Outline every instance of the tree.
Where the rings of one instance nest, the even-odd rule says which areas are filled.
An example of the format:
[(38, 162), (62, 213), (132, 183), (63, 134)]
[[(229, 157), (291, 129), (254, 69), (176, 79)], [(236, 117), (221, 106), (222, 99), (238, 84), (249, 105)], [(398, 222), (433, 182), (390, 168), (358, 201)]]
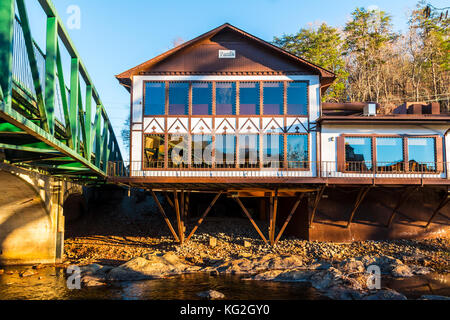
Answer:
[(130, 116), (128, 116), (123, 125), (121, 132), (121, 137), (124, 145), (129, 152), (130, 146)]
[(347, 69), (350, 74), (347, 91), (351, 100), (356, 101), (374, 101), (379, 102), (383, 95), (387, 98), (387, 93), (384, 89), (388, 75), (385, 73), (393, 71), (383, 66), (395, 55), (393, 48), (397, 35), (392, 32), (391, 17), (383, 11), (377, 10), (367, 10), (364, 8), (356, 8), (352, 13), (352, 19), (346, 25), (344, 29), (345, 39), (344, 53), (347, 57)]
[(273, 44), (278, 46), (321, 67), (331, 71), (335, 73), (337, 78), (333, 84), (326, 92), (322, 99), (324, 101), (332, 101), (336, 102), (345, 100), (345, 85), (348, 75), (345, 69), (345, 62), (342, 55), (342, 50), (343, 42), (339, 30), (329, 26), (323, 22), (319, 27), (302, 28), (298, 33), (291, 35), (284, 35), (279, 38), (274, 36)]

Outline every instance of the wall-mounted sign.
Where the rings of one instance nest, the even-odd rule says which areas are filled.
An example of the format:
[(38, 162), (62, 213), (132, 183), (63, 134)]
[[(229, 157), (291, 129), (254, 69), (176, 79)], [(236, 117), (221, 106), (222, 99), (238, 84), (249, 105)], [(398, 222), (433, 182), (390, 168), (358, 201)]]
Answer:
[(219, 58), (235, 58), (236, 56), (235, 50), (219, 50)]

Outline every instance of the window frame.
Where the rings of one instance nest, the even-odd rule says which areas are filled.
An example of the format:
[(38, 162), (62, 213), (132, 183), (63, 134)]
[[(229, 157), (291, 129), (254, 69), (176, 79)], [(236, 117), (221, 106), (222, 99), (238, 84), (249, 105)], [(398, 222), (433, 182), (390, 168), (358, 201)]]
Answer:
[[(342, 137), (343, 141), (343, 146), (342, 150), (337, 150), (338, 153), (341, 153), (340, 157), (342, 157), (344, 168), (336, 170), (345, 173), (357, 173), (364, 174), (368, 173), (389, 174), (418, 174), (422, 173), (433, 174), (438, 174), (444, 171), (439, 165), (438, 140), (443, 138), (439, 135), (410, 135), (382, 134), (342, 134), (337, 137)], [(366, 171), (355, 171), (347, 170), (345, 148), (345, 137), (360, 138), (372, 138), (372, 170)], [(410, 170), (409, 165), (408, 140), (410, 138), (434, 138), (434, 153), (436, 166), (436, 170), (424, 172)], [(403, 170), (393, 171), (388, 171), (380, 172), (377, 168), (377, 157), (376, 138), (402, 138), (403, 162)]]

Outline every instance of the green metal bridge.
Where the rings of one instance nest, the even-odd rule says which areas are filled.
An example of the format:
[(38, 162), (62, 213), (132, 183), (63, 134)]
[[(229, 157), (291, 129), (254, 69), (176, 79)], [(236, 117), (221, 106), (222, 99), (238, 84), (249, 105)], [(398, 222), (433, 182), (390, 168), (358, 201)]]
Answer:
[[(39, 170), (52, 175), (79, 181), (92, 182), (104, 180), (107, 174), (107, 165), (109, 161), (123, 161), (113, 129), (99, 95), (51, 0), (32, 0), (38, 2), (46, 16), (46, 44), (45, 51), (39, 47), (33, 37), (26, 5), (30, 0), (0, 0), (0, 161), (6, 161), (15, 165)], [(65, 64), (61, 54), (64, 48), (70, 57)], [(64, 69), (70, 73), (69, 79), (64, 79)]]

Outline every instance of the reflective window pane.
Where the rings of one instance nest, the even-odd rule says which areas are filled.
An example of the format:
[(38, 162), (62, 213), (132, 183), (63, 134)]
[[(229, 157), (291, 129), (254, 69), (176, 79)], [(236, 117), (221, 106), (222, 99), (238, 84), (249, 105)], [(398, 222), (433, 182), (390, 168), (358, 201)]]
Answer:
[(364, 137), (345, 137), (345, 150), (346, 170), (348, 171), (363, 172), (372, 170), (373, 167), (372, 162), (372, 138)]
[(256, 115), (260, 113), (259, 111), (260, 105), (259, 83), (255, 82), (241, 82), (239, 85), (239, 95), (240, 109), (239, 111), (241, 115)]
[(144, 105), (144, 115), (165, 115), (165, 82), (145, 82)]
[(288, 168), (301, 168), (305, 169), (309, 167), (308, 156), (308, 135), (287, 135), (287, 156)]
[(236, 115), (236, 84), (232, 82), (216, 82), (216, 115)]
[(390, 172), (403, 171), (404, 169), (403, 138), (392, 138), (388, 137), (384, 138), (377, 137), (376, 140), (377, 169), (378, 172)]
[(273, 168), (283, 168), (284, 152), (284, 142), (283, 135), (277, 134), (268, 134), (263, 136), (263, 166)]
[(287, 82), (287, 115), (308, 115), (308, 97), (307, 93), (308, 87), (307, 83), (303, 82)]
[(183, 167), (183, 168), (188, 166), (188, 139), (187, 135), (181, 135), (173, 134), (168, 136), (168, 164), (169, 168)]
[(263, 82), (263, 113), (266, 115), (279, 115), (283, 114), (284, 100), (284, 87), (282, 82)]
[(407, 141), (408, 144), (409, 168), (410, 171), (423, 172), (436, 171), (436, 153), (435, 138), (429, 138), (408, 138)]
[(233, 135), (215, 135), (215, 162), (217, 168), (228, 168), (235, 167), (236, 151), (236, 137)]
[(164, 135), (144, 135), (144, 168), (164, 168), (165, 145), (164, 140)]
[(212, 135), (192, 135), (191, 142), (192, 147), (191, 152), (192, 156), (191, 167), (202, 168), (211, 167), (212, 159)]
[(177, 82), (170, 82), (169, 85), (169, 115), (188, 115), (189, 83)]
[(192, 85), (192, 115), (212, 115), (212, 83), (208, 82), (201, 82), (197, 83), (195, 81)]
[(259, 168), (259, 135), (253, 134), (249, 134), (247, 135), (239, 135), (239, 166), (242, 168)]

